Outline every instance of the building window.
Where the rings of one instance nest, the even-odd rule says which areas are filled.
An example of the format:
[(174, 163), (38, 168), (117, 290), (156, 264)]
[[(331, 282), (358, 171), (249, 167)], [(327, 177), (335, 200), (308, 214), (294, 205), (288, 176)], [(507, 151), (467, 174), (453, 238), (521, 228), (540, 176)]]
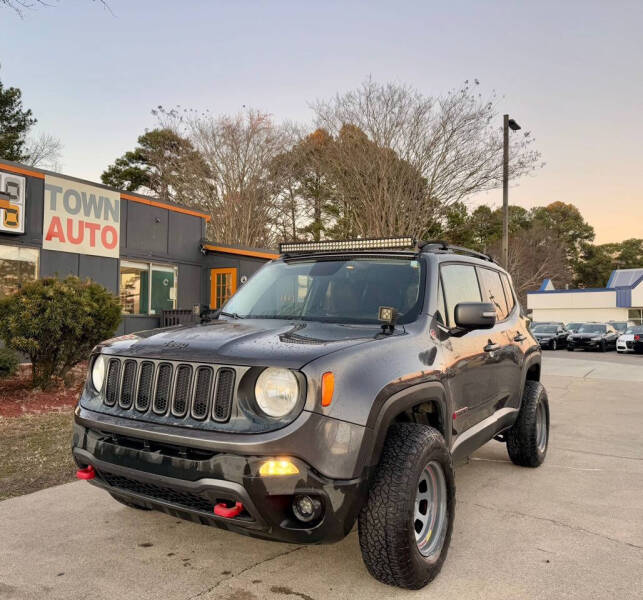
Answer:
[(38, 264), (39, 250), (20, 247), (0, 245), (0, 297), (4, 295), (11, 294), (17, 291), (25, 282), (35, 280), (38, 274)]
[(120, 268), (120, 299), (123, 313), (131, 315), (152, 315), (161, 314), (163, 310), (176, 309), (177, 287), (177, 268), (173, 266), (144, 263), (138, 263), (126, 261), (121, 261)]
[(628, 314), (628, 320), (631, 321), (637, 325), (643, 325), (643, 309), (629, 309)]
[(237, 284), (237, 268), (223, 268), (221, 269), (211, 269), (211, 300), (210, 304), (211, 308), (216, 309), (221, 308), (230, 297), (236, 292)]

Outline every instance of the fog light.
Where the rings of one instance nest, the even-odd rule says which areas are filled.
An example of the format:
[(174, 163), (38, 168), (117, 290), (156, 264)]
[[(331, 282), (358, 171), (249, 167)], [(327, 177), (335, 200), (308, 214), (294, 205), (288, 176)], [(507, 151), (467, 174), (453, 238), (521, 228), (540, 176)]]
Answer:
[(321, 513), (321, 502), (317, 499), (311, 497), (307, 495), (295, 495), (292, 505), (293, 513), (297, 519), (303, 522), (310, 522), (319, 517)]
[(258, 471), (261, 476), (270, 476), (291, 475), (300, 473), (297, 466), (290, 461), (285, 459), (280, 460), (270, 460), (263, 463)]

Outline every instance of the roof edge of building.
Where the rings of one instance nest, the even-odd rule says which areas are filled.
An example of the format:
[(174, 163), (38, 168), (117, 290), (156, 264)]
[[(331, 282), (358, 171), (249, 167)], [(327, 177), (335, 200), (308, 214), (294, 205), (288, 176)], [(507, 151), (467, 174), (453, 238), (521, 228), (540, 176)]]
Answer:
[(182, 204), (160, 199), (135, 192), (126, 192), (101, 183), (65, 174), (35, 167), (12, 161), (8, 161), (4, 159), (0, 159), (0, 169), (4, 169), (8, 171), (23, 175), (44, 179), (46, 175), (49, 175), (76, 182), (93, 186), (120, 194), (121, 199), (129, 200), (160, 207), (203, 218), (207, 221), (211, 219), (210, 215), (203, 211), (186, 206)]

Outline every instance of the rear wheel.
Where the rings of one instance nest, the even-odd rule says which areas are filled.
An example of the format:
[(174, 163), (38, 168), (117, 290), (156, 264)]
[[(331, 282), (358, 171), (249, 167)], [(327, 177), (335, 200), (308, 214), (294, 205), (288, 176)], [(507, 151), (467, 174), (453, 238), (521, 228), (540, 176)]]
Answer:
[(409, 589), (421, 589), (438, 574), (446, 557), (453, 527), (455, 504), (455, 485), (451, 457), (441, 434), (431, 427), (409, 423), (402, 423), (391, 426), (382, 455), (369, 491), (369, 497), (359, 515), (359, 538), (363, 559), (370, 574), (383, 583)]
[(513, 463), (520, 466), (537, 467), (541, 465), (545, 458), (547, 452), (549, 437), (549, 410), (547, 394), (544, 387), (540, 382), (532, 381), (526, 381), (520, 410), (517, 420), (511, 429), (507, 431), (506, 436), (508, 454)]

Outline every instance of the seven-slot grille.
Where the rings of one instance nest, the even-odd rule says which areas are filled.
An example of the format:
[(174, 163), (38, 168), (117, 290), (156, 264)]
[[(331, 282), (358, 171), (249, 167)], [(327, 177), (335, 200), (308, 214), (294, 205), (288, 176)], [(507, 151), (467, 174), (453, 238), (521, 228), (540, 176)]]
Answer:
[(121, 409), (132, 410), (144, 413), (150, 410), (157, 415), (171, 414), (175, 418), (183, 419), (189, 416), (200, 421), (210, 418), (217, 422), (227, 422), (230, 418), (232, 408), (235, 384), (235, 370), (228, 367), (217, 367), (165, 361), (154, 362), (149, 360), (123, 359), (113, 357), (109, 359), (104, 394), (104, 403), (108, 406), (118, 405)]

